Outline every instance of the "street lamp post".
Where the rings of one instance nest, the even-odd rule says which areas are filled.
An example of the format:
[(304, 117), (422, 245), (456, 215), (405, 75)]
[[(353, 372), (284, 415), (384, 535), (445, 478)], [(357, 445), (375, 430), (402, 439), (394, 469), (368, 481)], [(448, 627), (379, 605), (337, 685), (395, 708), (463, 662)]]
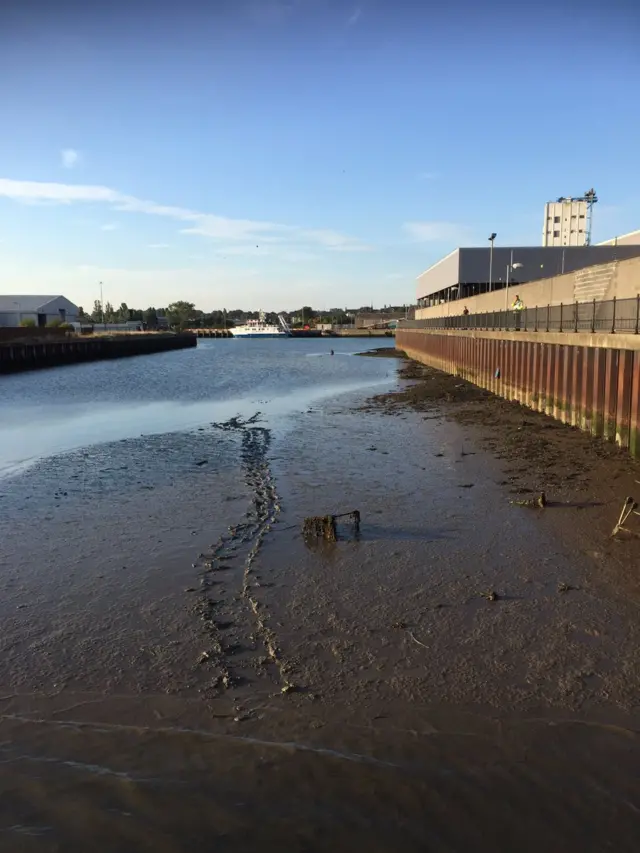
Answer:
[(489, 238), (490, 244), (490, 250), (489, 273), (489, 292), (493, 291), (492, 290), (492, 277), (493, 255), (494, 241), (497, 235), (494, 231)]
[(510, 262), (507, 266), (506, 275), (505, 300), (505, 311), (508, 310), (508, 304), (509, 282), (510, 272), (523, 266), (523, 263), (513, 263), (513, 249), (510, 256)]

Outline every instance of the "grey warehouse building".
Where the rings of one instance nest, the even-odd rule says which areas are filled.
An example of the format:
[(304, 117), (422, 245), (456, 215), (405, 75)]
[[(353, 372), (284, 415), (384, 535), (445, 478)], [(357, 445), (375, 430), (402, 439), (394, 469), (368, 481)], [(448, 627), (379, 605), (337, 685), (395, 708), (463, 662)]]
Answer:
[(571, 272), (591, 266), (640, 256), (640, 245), (618, 245), (565, 246), (563, 247), (494, 247), (492, 259), (490, 247), (458, 248), (425, 271), (417, 279), (418, 307), (428, 307), (457, 299), (463, 299), (505, 287), (508, 273), (509, 287)]
[(69, 323), (76, 322), (78, 318), (79, 308), (62, 295), (32, 295), (18, 294), (16, 295), (0, 295), (0, 327), (17, 327), (24, 321), (32, 321), (35, 326), (42, 327), (53, 322)]

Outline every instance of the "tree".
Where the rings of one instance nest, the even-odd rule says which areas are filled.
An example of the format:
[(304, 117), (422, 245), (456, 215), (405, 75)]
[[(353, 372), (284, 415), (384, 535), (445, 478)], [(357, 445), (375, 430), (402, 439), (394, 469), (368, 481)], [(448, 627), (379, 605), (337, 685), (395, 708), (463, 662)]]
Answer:
[(94, 323), (102, 323), (103, 321), (102, 304), (100, 300), (95, 300), (94, 303), (93, 310), (91, 314), (91, 318)]
[(145, 324), (148, 329), (156, 329), (158, 326), (158, 318), (157, 313), (155, 307), (150, 307), (144, 311), (142, 318)]
[(23, 318), (22, 320), (21, 318), (19, 325), (22, 327), (35, 327), (36, 324), (34, 319), (32, 318)]
[(176, 301), (168, 306), (166, 310), (166, 314), (168, 321), (171, 326), (184, 327), (189, 325), (189, 321), (194, 319), (203, 312), (196, 311), (194, 303), (183, 301)]
[(82, 306), (78, 306), (78, 318), (80, 322), (86, 323), (91, 321), (92, 317), (85, 312)]
[(104, 314), (106, 323), (113, 323), (117, 321), (117, 313), (113, 306), (110, 302), (106, 302), (104, 306)]
[(117, 322), (124, 323), (130, 320), (131, 313), (126, 303), (122, 302), (117, 312)]

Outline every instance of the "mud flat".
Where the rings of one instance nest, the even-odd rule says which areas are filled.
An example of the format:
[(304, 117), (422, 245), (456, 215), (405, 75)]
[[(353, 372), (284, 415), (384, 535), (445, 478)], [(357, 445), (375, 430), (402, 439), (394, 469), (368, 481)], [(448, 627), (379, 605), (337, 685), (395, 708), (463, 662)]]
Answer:
[[(50, 851), (102, 850), (343, 851), (569, 851), (636, 850), (640, 820), (639, 790), (640, 596), (632, 566), (637, 545), (630, 537), (608, 538), (635, 471), (632, 463), (604, 445), (442, 374), (407, 364), (398, 390), (365, 401), (360, 394), (310, 406), (279, 434), (258, 416), (213, 423), (193, 433), (116, 443), (84, 455), (84, 469), (52, 459), (0, 489), (3, 583), (0, 680), (1, 696), (0, 850)], [(360, 532), (344, 524), (336, 542), (304, 541), (301, 530), (305, 516), (361, 511)], [(549, 505), (540, 511), (511, 503), (545, 489)], [(136, 474), (123, 480), (123, 465)]]

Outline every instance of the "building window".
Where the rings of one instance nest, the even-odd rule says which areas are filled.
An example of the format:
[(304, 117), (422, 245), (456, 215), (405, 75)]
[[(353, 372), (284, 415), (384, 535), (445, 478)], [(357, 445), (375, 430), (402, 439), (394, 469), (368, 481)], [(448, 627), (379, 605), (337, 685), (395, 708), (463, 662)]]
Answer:
[(558, 230), (554, 230), (553, 234), (554, 238), (558, 238), (560, 235), (560, 231)]
[(584, 214), (580, 214), (579, 218), (582, 219), (586, 218), (585, 217), (585, 215)]
[(554, 223), (558, 224), (559, 222), (560, 224), (560, 216), (555, 216), (554, 219)]

